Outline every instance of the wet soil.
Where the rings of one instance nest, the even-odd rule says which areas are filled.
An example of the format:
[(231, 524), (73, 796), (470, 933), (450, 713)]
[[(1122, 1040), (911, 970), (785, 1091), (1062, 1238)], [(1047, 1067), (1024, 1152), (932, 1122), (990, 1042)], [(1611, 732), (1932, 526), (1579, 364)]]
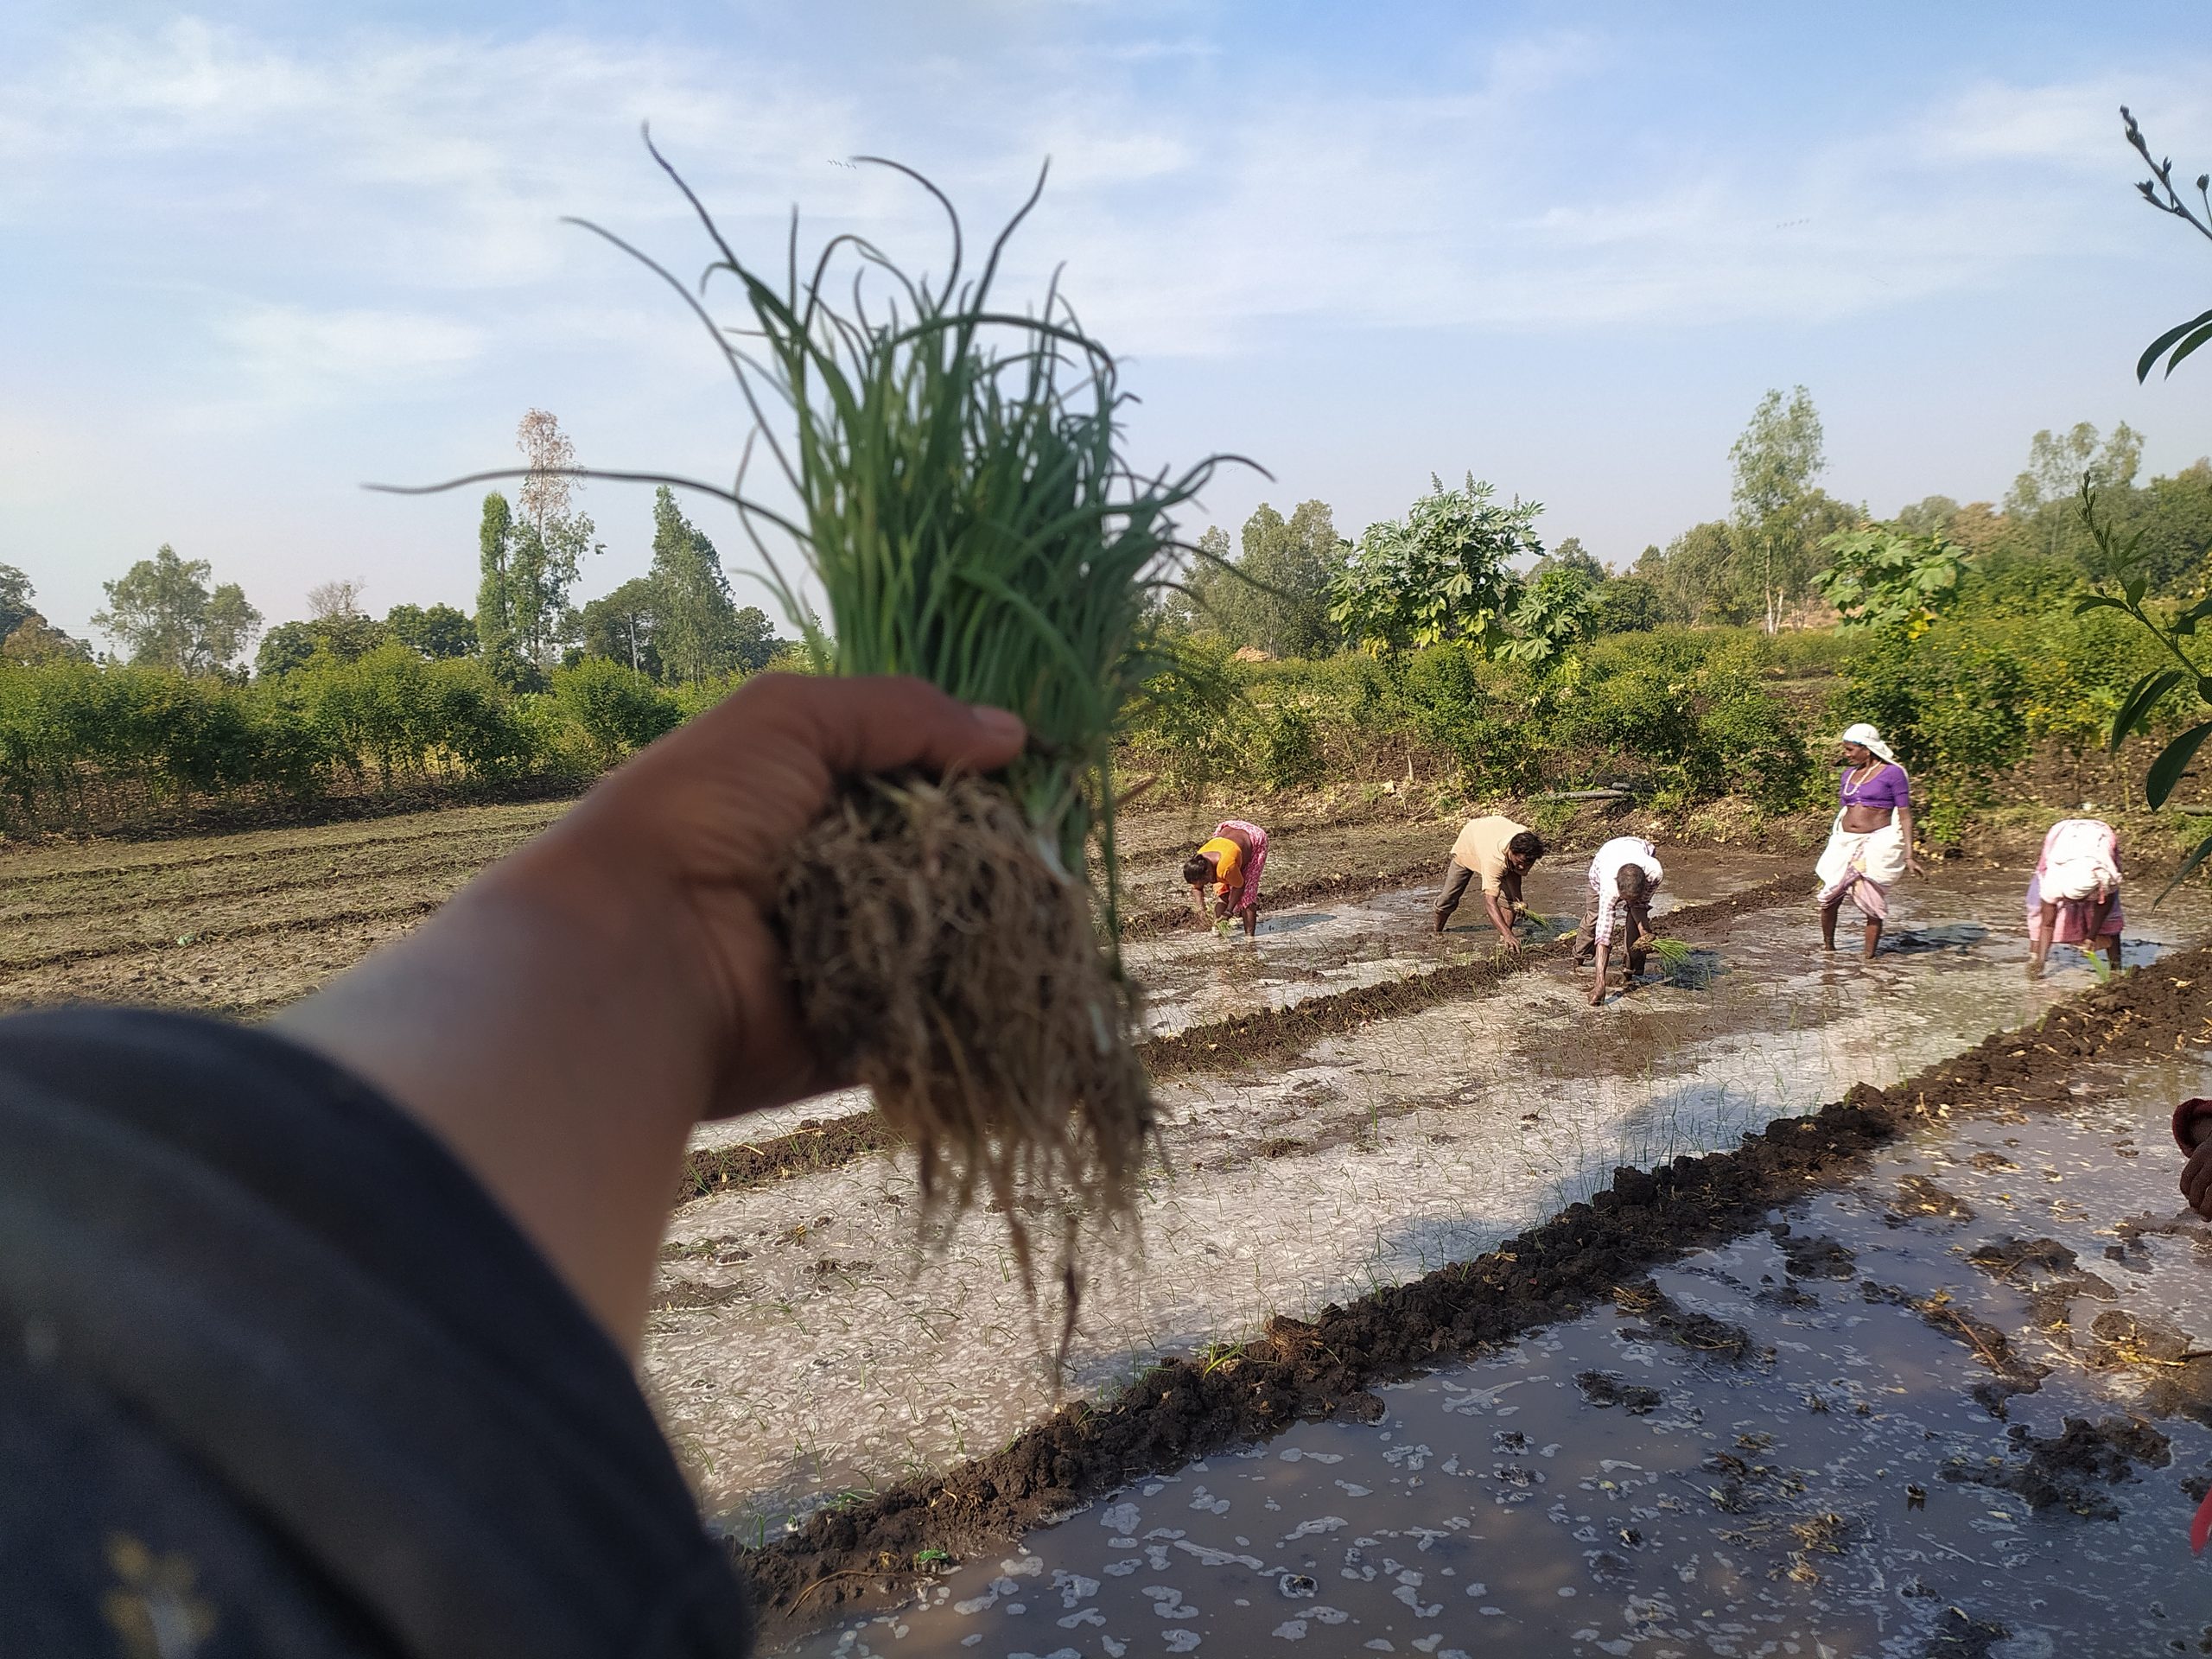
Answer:
[[(1278, 1314), (1299, 1319), (1480, 1254), (1605, 1184), (1616, 1165), (1656, 1167), (1837, 1097), (1858, 1079), (1888, 1084), (1992, 1029), (2034, 1016), (2091, 976), (2075, 961), (2030, 986), (2006, 918), (2018, 897), (2007, 880), (1988, 888), (1916, 883), (1895, 930), (1900, 948), (1872, 965), (1810, 951), (1810, 918), (1798, 899), (1721, 918), (1695, 935), (1719, 969), (1689, 985), (1656, 978), (1596, 1011), (1564, 961), (1531, 968), (1477, 993), (1323, 1038), (1278, 1065), (1189, 1072), (1160, 1085), (1163, 1159), (1143, 1200), (1141, 1264), (1122, 1236), (1098, 1242), (1063, 1386), (1078, 1398), (1111, 1397), (1161, 1355), (1193, 1355), (1255, 1337)], [(687, 1202), (671, 1220), (671, 1242), (684, 1248), (721, 1239), (759, 1252), (745, 1277), (753, 1294), (721, 1306), (654, 1316), (645, 1367), (663, 1417), (718, 1525), (737, 1537), (772, 1537), (830, 1496), (937, 1471), (1013, 1436), (1056, 1405), (1037, 1309), (1024, 1302), (989, 1215), (918, 1249), (912, 1173), (899, 1155), (879, 1154)], [(808, 1271), (823, 1250), (880, 1265), (854, 1283)], [(2202, 912), (2176, 901), (2145, 929), (2201, 927)], [(771, 1125), (748, 1118), (705, 1133), (760, 1144)], [(824, 1215), (833, 1223), (825, 1245), (784, 1241)], [(2129, 945), (2133, 963), (2156, 956), (2156, 933)], [(824, 1109), (780, 1115), (777, 1131)]]
[[(1305, 998), (1285, 1006), (1239, 1014), (1154, 1038), (1143, 1046), (1147, 1068), (1156, 1077), (1272, 1062), (1301, 1052), (1319, 1039), (1488, 989), (1533, 968), (1555, 966), (1571, 957), (1574, 941), (1571, 923), (1564, 934), (1555, 930), (1507, 956), (1488, 955), (1400, 976), (1385, 982)], [(1694, 930), (1752, 911), (1767, 909), (1802, 894), (1806, 883), (1795, 872), (1771, 876), (1728, 897), (1665, 912), (1669, 929)]]
[[(772, 1617), (792, 1629), (861, 1596), (905, 1595), (931, 1573), (920, 1554), (976, 1554), (1141, 1476), (1160, 1477), (1228, 1448), (1265, 1440), (1301, 1421), (1363, 1415), (1363, 1402), (1400, 1380), (1584, 1314), (1627, 1287), (1633, 1311), (1609, 1313), (1629, 1346), (1751, 1377), (1793, 1357), (1721, 1333), (1793, 1315), (1743, 1295), (1739, 1310), (1694, 1306), (1692, 1295), (1662, 1281), (1645, 1292), (1635, 1282), (1693, 1250), (1732, 1241), (1773, 1259), (1796, 1294), (1864, 1310), (1890, 1305), (1793, 1274), (1769, 1226), (1779, 1221), (1834, 1240), (1837, 1227), (1799, 1228), (1808, 1195), (1862, 1176), (1875, 1153), (1910, 1132), (1947, 1136), (1953, 1120), (1983, 1115), (2012, 1122), (2072, 1106), (2084, 1072), (2120, 1061), (2194, 1053), (2212, 1042), (2201, 976), (2212, 972), (2212, 951), (2196, 949), (2081, 994), (2031, 1027), (2000, 1034), (1885, 1090), (1863, 1086), (1811, 1115), (1777, 1121), (1746, 1136), (1738, 1151), (1681, 1158), (1656, 1171), (1622, 1170), (1605, 1190), (1479, 1257), (1301, 1319), (1276, 1319), (1255, 1342), (1154, 1367), (1116, 1400), (1070, 1407), (992, 1456), (813, 1516), (788, 1539), (743, 1554)], [(1884, 1239), (1948, 1241), (1956, 1218), (1941, 1213), (1889, 1224), (1895, 1193), (1956, 1185), (1964, 1175), (2010, 1183), (2012, 1172), (1958, 1165), (1890, 1171), (1873, 1196), (1846, 1192), (1860, 1223), (1848, 1249), (1861, 1268), (1869, 1252), (1890, 1251), (1878, 1283), (1887, 1286), (1913, 1258)], [(1930, 1320), (1924, 1307), (1897, 1306), (1895, 1316), (1970, 1361), (1978, 1380), (2013, 1375), (1993, 1366), (1981, 1313)], [(1756, 1505), (1766, 1480), (1754, 1459), (1730, 1473)], [(1948, 1285), (1904, 1282), (1905, 1300), (1926, 1303)], [(1600, 1351), (1563, 1374), (1622, 1370)], [(2005, 1281), (1969, 1267), (1967, 1276), (1995, 1293)], [(1961, 1406), (1996, 1423), (1986, 1407), (1968, 1399)]]
[[(1202, 1001), (1213, 1007), (1249, 993), (1252, 979), (1264, 977), (1283, 1000), (1279, 1005), (1166, 1031), (1140, 1045), (1147, 1071), (1157, 1081), (1190, 1073), (1233, 1071), (1300, 1053), (1322, 1039), (1488, 989), (1523, 971), (1560, 964), (1573, 948), (1573, 934), (1548, 926), (1514, 955), (1466, 954), (1464, 932), (1438, 939), (1426, 931), (1427, 891), (1401, 892), (1395, 906), (1376, 906), (1345, 928), (1336, 916), (1277, 916), (1273, 925), (1300, 923), (1291, 938), (1306, 944), (1309, 931), (1332, 935), (1319, 950), (1282, 951), (1269, 929), (1265, 962), (1248, 951), (1232, 958), (1240, 970), (1225, 993)], [(856, 1095), (852, 1116), (806, 1121), (781, 1135), (751, 1134), (742, 1145), (695, 1146), (687, 1159), (682, 1192), (687, 1197), (785, 1179), (900, 1145), (895, 1132)], [(1696, 929), (1802, 895), (1798, 875), (1766, 874), (1765, 861), (1738, 857), (1692, 868), (1680, 885), (1692, 893), (1734, 888), (1726, 897), (1684, 905), (1669, 894), (1658, 912), (1670, 930)], [(1214, 957), (1218, 941), (1205, 936), (1132, 963), (1133, 969), (1189, 976), (1192, 959)], [(1255, 1149), (1263, 1158), (1313, 1150), (1325, 1141), (1279, 1135)], [(1350, 964), (1359, 977), (1380, 969), (1388, 980), (1331, 992), (1332, 976)]]

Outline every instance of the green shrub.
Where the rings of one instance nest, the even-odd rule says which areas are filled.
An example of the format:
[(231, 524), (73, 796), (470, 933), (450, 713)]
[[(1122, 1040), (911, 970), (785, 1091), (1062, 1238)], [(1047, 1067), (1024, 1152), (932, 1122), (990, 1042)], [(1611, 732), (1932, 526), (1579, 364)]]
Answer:
[(1266, 787), (1275, 791), (1311, 787), (1321, 782), (1327, 770), (1318, 739), (1315, 722), (1305, 711), (1295, 706), (1281, 706), (1266, 715), (1262, 727), (1260, 779)]
[(683, 718), (679, 704), (645, 675), (606, 658), (588, 658), (575, 665), (556, 670), (551, 676), (551, 695), (556, 707), (582, 738), (592, 759), (602, 766), (610, 766), (675, 728)]
[(1228, 646), (1216, 637), (1199, 636), (1161, 646), (1165, 664), (1145, 682), (1123, 714), (1123, 739), (1135, 764), (1154, 771), (1173, 787), (1195, 794), (1215, 782), (1249, 774), (1256, 715)]

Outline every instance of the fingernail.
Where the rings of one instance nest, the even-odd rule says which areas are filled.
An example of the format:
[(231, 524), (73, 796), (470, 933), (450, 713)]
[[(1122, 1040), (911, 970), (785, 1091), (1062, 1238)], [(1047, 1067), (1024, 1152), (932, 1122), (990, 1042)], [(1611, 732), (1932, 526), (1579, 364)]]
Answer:
[(1025, 723), (1016, 715), (1007, 710), (985, 706), (974, 706), (971, 710), (976, 722), (991, 740), (1000, 741), (1020, 741), (1026, 734)]

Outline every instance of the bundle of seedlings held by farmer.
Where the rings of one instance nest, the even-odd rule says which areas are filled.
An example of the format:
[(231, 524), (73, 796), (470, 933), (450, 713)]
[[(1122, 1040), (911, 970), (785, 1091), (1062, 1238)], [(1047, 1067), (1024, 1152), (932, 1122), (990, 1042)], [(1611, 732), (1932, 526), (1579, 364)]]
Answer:
[[(944, 209), (950, 244), (943, 276), (909, 275), (865, 238), (839, 235), (803, 268), (795, 219), (783, 270), (772, 276), (742, 259), (691, 197), (719, 251), (702, 292), (734, 279), (750, 316), (717, 334), (796, 509), (771, 510), (740, 480), (733, 496), (817, 672), (918, 676), (960, 699), (1014, 710), (1028, 725), (1026, 751), (992, 776), (871, 776), (849, 782), (785, 866), (776, 916), (798, 1010), (819, 1052), (847, 1060), (918, 1159), (925, 1218), (943, 1218), (986, 1198), (1007, 1216), (1024, 1282), (1031, 1281), (1030, 1227), (1048, 1216), (1071, 1245), (1078, 1217), (1127, 1216), (1152, 1121), (1148, 1083), (1133, 1047), (1138, 999), (1117, 952), (1111, 758), (1117, 719), (1149, 662), (1141, 636), (1147, 601), (1178, 544), (1170, 516), (1211, 474), (1219, 457), (1173, 479), (1138, 476), (1120, 451), (1121, 392), (1112, 358), (1077, 323), (1052, 283), (1031, 308), (1000, 303), (993, 290), (1008, 240), (1041, 194), (1044, 179), (969, 276), (957, 213), (933, 185), (894, 163)], [(776, 556), (779, 537), (796, 547), (827, 613), (818, 613)]]

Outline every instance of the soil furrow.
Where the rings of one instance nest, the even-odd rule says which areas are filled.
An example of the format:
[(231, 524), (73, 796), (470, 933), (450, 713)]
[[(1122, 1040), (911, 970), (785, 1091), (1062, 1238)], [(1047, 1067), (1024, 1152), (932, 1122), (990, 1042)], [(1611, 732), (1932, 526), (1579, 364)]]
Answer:
[[(271, 848), (267, 843), (188, 856), (165, 857), (150, 849), (147, 856), (104, 864), (67, 865), (53, 869), (19, 874), (8, 871), (8, 861), (0, 859), (0, 871), (17, 890), (53, 883), (129, 879), (151, 873), (202, 868), (232, 862), (258, 861), (294, 854), (327, 854), (365, 849), (386, 849), (438, 841), (452, 841), (462, 836), (507, 834), (507, 826), (446, 826), (386, 835), (366, 833), (349, 839), (304, 840), (289, 846)], [(525, 836), (535, 833), (544, 825), (539, 822), (521, 831)], [(302, 833), (332, 826), (300, 825)], [(27, 860), (39, 856), (35, 850), (28, 849), (21, 855)], [(375, 822), (346, 818), (340, 823)]]
[(1678, 1159), (1649, 1173), (1621, 1169), (1607, 1189), (1473, 1260), (1323, 1312), (1311, 1323), (1277, 1318), (1261, 1338), (1235, 1348), (1161, 1362), (1113, 1401), (1071, 1404), (994, 1455), (816, 1514), (790, 1536), (762, 1548), (735, 1550), (772, 1627), (788, 1634), (854, 1602), (902, 1593), (935, 1562), (995, 1546), (1141, 1473), (1171, 1471), (1232, 1444), (1263, 1438), (1300, 1419), (1372, 1412), (1373, 1384), (1428, 1370), (1583, 1312), (1653, 1268), (1762, 1226), (1770, 1210), (1853, 1178), (1872, 1152), (1928, 1115), (2056, 1106), (2067, 1101), (2082, 1063), (2212, 1047), (2204, 976), (2212, 971), (2212, 947), (2198, 946), (2079, 995), (2027, 1027), (2001, 1033), (1885, 1090), (1861, 1084), (1812, 1116), (1776, 1121), (1730, 1152)]
[[(195, 931), (184, 943), (203, 945), (298, 932), (318, 932), (341, 926), (422, 916), (436, 909), (446, 901), (442, 897), (397, 905), (350, 910), (332, 910), (310, 916)], [(13, 959), (0, 959), (0, 977), (89, 961), (158, 952), (177, 947), (178, 943), (165, 937), (67, 948)]]
[[(139, 893), (92, 903), (41, 910), (12, 907), (0, 913), (0, 924), (20, 925), (67, 922), (146, 910), (166, 905), (182, 906), (269, 898), (280, 894), (329, 887), (335, 882), (385, 880), (421, 880), (480, 869), (527, 837), (527, 833), (492, 836), (498, 844), (494, 849), (407, 865), (402, 869), (387, 872), (321, 869), (309, 874), (268, 880), (247, 887), (228, 887), (176, 892)], [(283, 854), (269, 854), (262, 861), (276, 861)]]

